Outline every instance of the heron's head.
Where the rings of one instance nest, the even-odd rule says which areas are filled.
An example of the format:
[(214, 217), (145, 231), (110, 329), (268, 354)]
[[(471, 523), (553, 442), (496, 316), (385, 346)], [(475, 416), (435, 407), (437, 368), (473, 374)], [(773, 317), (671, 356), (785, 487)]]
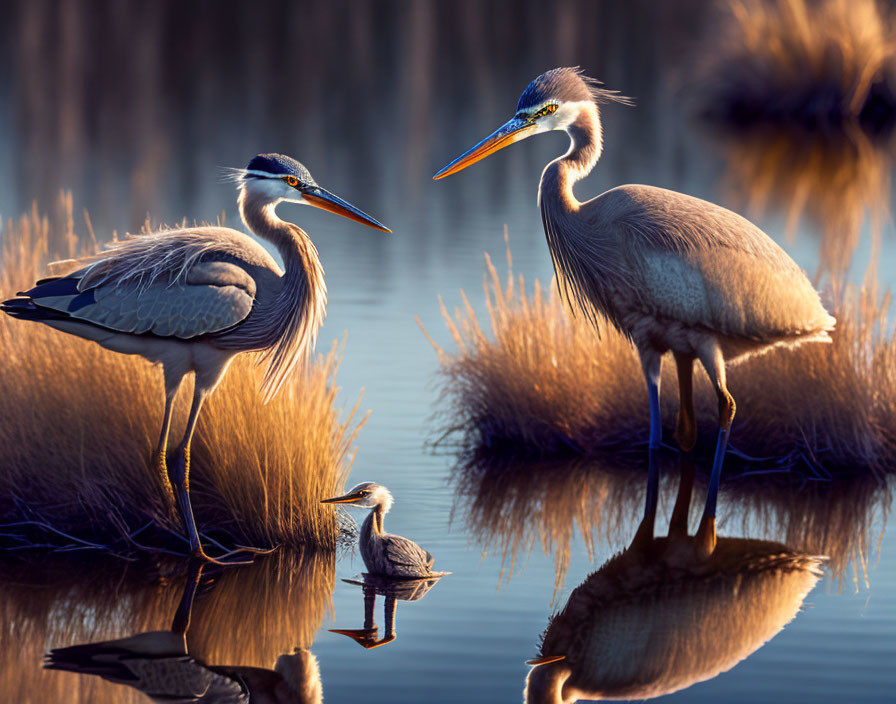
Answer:
[(350, 504), (365, 508), (383, 507), (387, 512), (393, 503), (393, 498), (391, 494), (384, 486), (371, 482), (364, 482), (357, 485), (350, 490), (345, 495), (322, 500), (322, 503), (335, 504)]
[(267, 204), (276, 204), (283, 201), (310, 205), (348, 218), (368, 226), (387, 232), (392, 232), (386, 226), (354, 206), (317, 185), (307, 168), (293, 158), (279, 154), (271, 153), (254, 156), (245, 169), (234, 170), (235, 176), (244, 195), (253, 196)]
[(631, 100), (613, 91), (604, 89), (599, 81), (584, 76), (579, 68), (565, 68), (553, 69), (535, 78), (526, 88), (519, 99), (514, 116), (490, 135), (436, 173), (433, 178), (437, 180), (457, 172), (501, 149), (535, 134), (555, 130), (567, 130), (576, 120), (583, 110), (597, 112), (599, 103), (613, 101), (631, 105)]

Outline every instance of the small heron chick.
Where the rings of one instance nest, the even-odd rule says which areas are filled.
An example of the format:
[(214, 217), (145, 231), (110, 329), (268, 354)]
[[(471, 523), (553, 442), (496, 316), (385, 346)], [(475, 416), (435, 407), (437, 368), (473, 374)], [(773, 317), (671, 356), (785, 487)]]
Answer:
[(446, 575), (450, 573), (433, 571), (434, 557), (408, 538), (385, 533), (383, 526), (385, 514), (389, 511), (393, 503), (393, 497), (385, 487), (373, 482), (363, 482), (354, 487), (345, 495), (323, 500), (322, 503), (333, 504), (352, 504), (359, 507), (372, 509), (362, 525), (359, 540), (359, 548), (366, 567), (371, 574), (401, 579), (415, 579)]

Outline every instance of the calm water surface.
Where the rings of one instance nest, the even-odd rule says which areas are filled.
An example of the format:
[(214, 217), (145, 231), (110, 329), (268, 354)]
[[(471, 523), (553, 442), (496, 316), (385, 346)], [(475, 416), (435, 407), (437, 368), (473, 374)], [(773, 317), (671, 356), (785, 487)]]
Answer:
[[(240, 166), (255, 152), (278, 148), (304, 161), (320, 183), (386, 222), (396, 233), (389, 237), (300, 206), (282, 205), (281, 216), (298, 221), (313, 237), (326, 270), (330, 305), (319, 348), (348, 334), (339, 380), (347, 405), (363, 390), (363, 407), (373, 411), (361, 434), (349, 483), (370, 479), (386, 485), (396, 498), (386, 529), (412, 538), (436, 555), (436, 568), (453, 572), (417, 601), (397, 602), (396, 641), (371, 651), (328, 629), (361, 628), (365, 610), (361, 588), (343, 581), (364, 571), (357, 552), (328, 567), (308, 558), (287, 577), (273, 578), (271, 565), (232, 571), (197, 596), (193, 625), (199, 650), (215, 665), (243, 656), (254, 665), (272, 667), (277, 656), (302, 645), (317, 657), (324, 698), (329, 702), (520, 702), (527, 672), (549, 618), (588, 575), (631, 542), (640, 518), (646, 467), (554, 468), (551, 500), (540, 467), (507, 468), (522, 497), (477, 482), (449, 451), (432, 452), (440, 406), (436, 355), (415, 321), (416, 315), (438, 344), (451, 345), (436, 302), (440, 293), (452, 308), (462, 287), (482, 311), (483, 251), (502, 259), (504, 226), (508, 227), (515, 271), (545, 281), (552, 273), (534, 197), (542, 165), (566, 148), (565, 136), (543, 136), (507, 151), (456, 177), (434, 184), (429, 175), (506, 119), (527, 79), (558, 63), (580, 63), (639, 100), (638, 108), (609, 107), (605, 116), (605, 154), (594, 174), (577, 191), (581, 199), (623, 182), (649, 182), (736, 206), (719, 187), (725, 161), (687, 111), (689, 17), (702, 13), (703, 3), (681, 3), (681, 17), (636, 3), (627, 11), (574, 3), (603, 41), (600, 47), (566, 14), (528, 8), (518, 36), (499, 36), (497, 46), (478, 56), (472, 36), (513, 9), (499, 4), (483, 21), (467, 3), (454, 22), (398, 3), (376, 20), (369, 6), (358, 4), (390, 46), (382, 46), (362, 29), (327, 25), (378, 66), (360, 77), (358, 59), (326, 74), (329, 81), (342, 77), (352, 89), (329, 94), (325, 85), (299, 85), (291, 96), (289, 67), (274, 81), (271, 65), (232, 44), (231, 83), (214, 71), (214, 58), (229, 51), (223, 39), (201, 34), (208, 85), (193, 107), (177, 108), (180, 88), (155, 75), (156, 86), (167, 86), (163, 109), (147, 117), (143, 127), (160, 140), (161, 161), (136, 177), (120, 132), (114, 139), (76, 119), (74, 129), (91, 133), (89, 148), (69, 150), (64, 139), (40, 153), (42, 123), (24, 124), (22, 104), (38, 100), (13, 75), (6, 75), (0, 120), (23, 138), (5, 137), (0, 210), (5, 217), (27, 209), (32, 198), (66, 185), (91, 212), (98, 233), (136, 227), (148, 207), (157, 220), (212, 220), (222, 211), (235, 212), (231, 187), (217, 183), (214, 166)], [(802, 490), (722, 485), (719, 535), (778, 541), (798, 551), (824, 545), (831, 561), (789, 625), (729, 671), (669, 696), (677, 701), (887, 702), (896, 688), (896, 535), (884, 526), (893, 488), (836, 487), (819, 497)], [(166, 626), (179, 601), (182, 578), (152, 589), (123, 586), (108, 597), (108, 579), (87, 576), (42, 590), (41, 607), (28, 607), (33, 594), (10, 586), (6, 607), (7, 642), (22, 642), (22, 653), (4, 655), (25, 681), (58, 693), (59, 701), (127, 701), (129, 688), (92, 682), (67, 673), (38, 674), (42, 652), (76, 643), (88, 631), (110, 638)], [(817, 237), (811, 223), (804, 223), (787, 249), (810, 272), (817, 264)], [(678, 472), (672, 459), (665, 469), (658, 533), (665, 534)], [(37, 157), (64, 159), (65, 182), (37, 185)], [(896, 243), (888, 226), (879, 271), (886, 284), (896, 284)], [(545, 553), (538, 528), (545, 524), (574, 536)], [(578, 496), (590, 500), (584, 531), (569, 518)], [(33, 56), (33, 38), (6, 45), (14, 61)], [(782, 217), (773, 212), (757, 221), (783, 243)], [(310, 67), (324, 69), (334, 49), (318, 45)], [(507, 540), (520, 553), (511, 576), (501, 547)], [(482, 505), (515, 512), (514, 520), (500, 524)], [(46, 701), (34, 690), (18, 692), (8, 701)], [(149, 16), (151, 32), (163, 32), (170, 17)], [(862, 242), (853, 279), (863, 272), (869, 246)], [(20, 12), (39, 35), (42, 19), (27, 16), (22, 2)], [(91, 67), (89, 53), (75, 45), (74, 55)], [(383, 630), (382, 597), (377, 599), (376, 621)], [(555, 566), (569, 559), (559, 586)], [(329, 99), (340, 107), (332, 114), (320, 105)], [(100, 92), (96, 99), (107, 107), (115, 99)], [(311, 26), (288, 30), (307, 39)], [(488, 68), (471, 72), (474, 59)], [(152, 154), (153, 142), (137, 147)]]

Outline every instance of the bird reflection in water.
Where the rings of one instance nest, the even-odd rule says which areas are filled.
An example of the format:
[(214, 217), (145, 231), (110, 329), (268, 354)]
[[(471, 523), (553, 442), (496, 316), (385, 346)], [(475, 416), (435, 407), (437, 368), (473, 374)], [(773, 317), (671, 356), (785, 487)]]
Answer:
[[(364, 574), (361, 581), (348, 578), (342, 581), (362, 587), (364, 604), (364, 624), (362, 629), (331, 629), (331, 632), (347, 636), (366, 649), (373, 649), (390, 643), (396, 639), (395, 618), (397, 601), (415, 601), (421, 599), (441, 579), (441, 575), (425, 579), (391, 579), (368, 574)], [(374, 615), (376, 595), (384, 595), (384, 635), (380, 638)]]
[(688, 519), (694, 474), (689, 458), (681, 457), (682, 475), (667, 537), (653, 537), (658, 492), (648, 490), (646, 512), (629, 547), (603, 565), (572, 592), (565, 607), (551, 621), (543, 636), (540, 655), (527, 663), (534, 666), (526, 678), (526, 702), (571, 702), (583, 699), (646, 699), (677, 691), (725, 672), (757, 650), (793, 619), (820, 576), (821, 557), (797, 551), (777, 542), (742, 538), (716, 538), (714, 527), (703, 524), (695, 536), (688, 536)]
[(45, 657), (44, 668), (98, 676), (115, 683), (127, 685), (141, 691), (155, 702), (207, 702), (211, 704), (237, 704), (250, 701), (262, 704), (316, 704), (322, 701), (322, 688), (317, 660), (307, 648), (298, 647), (291, 653), (280, 655), (273, 669), (247, 666), (212, 666), (190, 654), (187, 641), (194, 601), (201, 584), (205, 562), (192, 559), (181, 599), (169, 630), (138, 633), (130, 637), (53, 649)]

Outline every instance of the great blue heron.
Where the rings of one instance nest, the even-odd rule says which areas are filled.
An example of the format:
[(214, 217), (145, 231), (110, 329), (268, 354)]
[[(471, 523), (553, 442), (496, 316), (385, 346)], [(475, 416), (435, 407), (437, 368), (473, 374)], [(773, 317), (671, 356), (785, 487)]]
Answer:
[(115, 683), (127, 685), (139, 690), (156, 702), (206, 702), (210, 704), (246, 704), (251, 701), (266, 704), (319, 704), (322, 700), (322, 687), (318, 662), (308, 648), (296, 648), (292, 654), (280, 654), (273, 669), (235, 665), (219, 666), (207, 664), (189, 653), (186, 636), (190, 623), (192, 608), (205, 563), (201, 560), (191, 560), (186, 584), (170, 630), (145, 632), (119, 639), (53, 649), (46, 656), (44, 668), (97, 676)]
[[(239, 189), (238, 204), (243, 223), (253, 234), (274, 244), (284, 261), (284, 272), (265, 249), (243, 233), (229, 228), (206, 226), (167, 230), (114, 243), (100, 254), (74, 263), (69, 274), (38, 281), (33, 288), (2, 304), (2, 310), (13, 317), (36, 321), (95, 342), (112, 351), (140, 355), (163, 366), (166, 401), (156, 460), (165, 486), (177, 488), (177, 502), (194, 556), (218, 563), (203, 552), (189, 497), (190, 443), (203, 402), (219, 383), (231, 359), (240, 352), (263, 351), (269, 361), (262, 386), (266, 401), (273, 397), (292, 370), (309, 355), (325, 313), (326, 291), (321, 264), (313, 243), (301, 228), (278, 217), (274, 209), (282, 201), (312, 205), (389, 233), (383, 224), (317, 185), (306, 168), (292, 158), (278, 154), (262, 154), (253, 158), (245, 169), (234, 170)], [(172, 469), (167, 466), (166, 453), (173, 401), (182, 380), (190, 371), (196, 374), (189, 420)], [(229, 565), (238, 562), (239, 553), (264, 552), (245, 549), (226, 554)]]
[(699, 358), (715, 388), (719, 407), (719, 430), (703, 521), (714, 521), (720, 474), (736, 403), (726, 387), (726, 363), (778, 346), (791, 346), (810, 341), (828, 341), (835, 323), (804, 273), (776, 243), (746, 219), (720, 206), (677, 192), (644, 185), (622, 185), (584, 203), (577, 200), (572, 187), (592, 170), (602, 153), (602, 131), (598, 103), (609, 101), (629, 103), (628, 99), (604, 88), (575, 68), (557, 68), (534, 79), (520, 96), (515, 115), (497, 130), (434, 175), (435, 180), (453, 174), (496, 151), (534, 134), (554, 130), (566, 130), (572, 142), (567, 153), (547, 165), (541, 177), (538, 201), (560, 291), (569, 303), (596, 325), (601, 316), (631, 340), (638, 350), (649, 394), (650, 414), (649, 446), (653, 450), (662, 444), (659, 396), (662, 356), (672, 350), (677, 366), (681, 401), (675, 434), (682, 450), (691, 451), (697, 439), (692, 388), (693, 363)]
[(363, 482), (354, 487), (346, 495), (322, 500), (327, 504), (352, 504), (359, 507), (373, 509), (362, 524), (359, 540), (360, 553), (368, 571), (374, 575), (403, 579), (415, 579), (439, 576), (443, 576), (450, 573), (433, 571), (434, 557), (408, 538), (389, 534), (384, 531), (384, 517), (393, 504), (393, 497), (386, 488), (373, 482)]

